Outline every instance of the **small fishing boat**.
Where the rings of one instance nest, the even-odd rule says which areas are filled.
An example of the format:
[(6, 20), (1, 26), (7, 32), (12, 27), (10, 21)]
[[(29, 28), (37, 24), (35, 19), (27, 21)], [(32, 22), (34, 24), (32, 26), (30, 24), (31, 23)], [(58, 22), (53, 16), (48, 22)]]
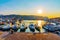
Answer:
[(35, 27), (32, 23), (31, 25), (30, 23), (29, 28), (31, 32), (35, 32)]
[(25, 32), (27, 28), (27, 26), (26, 28), (24, 24), (23, 23), (20, 27), (20, 32)]
[(5, 25), (2, 27), (2, 31), (9, 31), (10, 30), (10, 26), (9, 25)]
[(46, 24), (48, 25), (44, 26), (44, 28), (46, 31), (53, 32), (57, 30), (57, 26), (54, 24)]
[(12, 31), (13, 29), (15, 33), (18, 29), (16, 25), (13, 25), (12, 27)]
[(36, 24), (34, 25), (36, 30), (40, 32), (40, 27)]

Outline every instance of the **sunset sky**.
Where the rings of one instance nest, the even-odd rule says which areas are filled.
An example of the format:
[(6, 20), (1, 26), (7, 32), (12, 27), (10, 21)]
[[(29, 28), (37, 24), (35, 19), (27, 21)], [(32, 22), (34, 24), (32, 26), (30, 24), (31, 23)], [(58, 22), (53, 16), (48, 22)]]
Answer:
[[(7, 15), (11, 14), (24, 15), (37, 15), (42, 16), (55, 17), (59, 17), (60, 15), (60, 0), (0, 0), (0, 16), (2, 14)], [(41, 10), (43, 12), (39, 14), (37, 11), (37, 10)]]

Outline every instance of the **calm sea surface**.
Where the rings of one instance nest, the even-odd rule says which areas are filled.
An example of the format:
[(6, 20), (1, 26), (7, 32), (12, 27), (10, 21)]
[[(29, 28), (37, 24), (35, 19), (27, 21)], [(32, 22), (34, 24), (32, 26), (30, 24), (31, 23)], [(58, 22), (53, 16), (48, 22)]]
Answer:
[[(42, 27), (43, 24), (45, 24), (45, 21), (41, 20), (24, 20), (23, 23), (25, 23), (26, 27), (27, 26), (31, 23), (36, 24), (38, 24), (38, 26)], [(27, 28), (26, 31), (26, 32), (30, 32), (29, 28)], [(45, 30), (43, 29), (41, 29), (41, 32), (45, 32)], [(35, 32), (38, 32), (36, 29)], [(20, 28), (19, 30), (16, 32), (19, 32)]]
[(41, 25), (45, 23), (45, 21), (41, 20), (24, 20), (23, 23), (26, 23), (24, 24), (29, 25), (31, 23)]

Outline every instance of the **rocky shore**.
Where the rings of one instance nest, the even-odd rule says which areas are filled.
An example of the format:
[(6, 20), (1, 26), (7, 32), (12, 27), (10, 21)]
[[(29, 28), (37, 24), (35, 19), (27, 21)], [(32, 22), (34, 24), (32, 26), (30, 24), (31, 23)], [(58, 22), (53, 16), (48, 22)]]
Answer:
[(15, 33), (10, 35), (5, 38), (5, 40), (60, 40), (60, 36), (57, 35), (52, 33), (33, 33), (35, 34), (31, 33), (23, 33), (25, 32), (21, 33), (22, 32), (18, 33)]

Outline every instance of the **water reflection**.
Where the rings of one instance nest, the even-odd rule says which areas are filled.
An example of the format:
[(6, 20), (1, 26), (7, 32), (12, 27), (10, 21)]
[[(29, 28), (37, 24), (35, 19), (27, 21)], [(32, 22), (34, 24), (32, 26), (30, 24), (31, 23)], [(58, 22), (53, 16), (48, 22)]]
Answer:
[[(1, 29), (0, 30), (5, 31), (10, 31), (10, 29), (14, 30), (14, 32), (23, 32), (21, 31), (26, 32), (41, 32), (41, 33), (46, 31), (42, 28), (45, 23), (45, 21), (39, 20), (24, 20), (20, 23), (17, 19), (17, 21), (13, 23), (13, 22), (8, 23), (10, 24), (6, 23), (5, 25), (1, 26)], [(24, 30), (23, 31), (23, 29), (24, 29)]]
[[(26, 31), (24, 32), (31, 32), (29, 28), (29, 26), (31, 23), (35, 25), (36, 23), (38, 27), (39, 25), (39, 29), (42, 34), (44, 32), (46, 31), (41, 27), (45, 24), (45, 21), (39, 20), (25, 20), (21, 23), (23, 24), (24, 22), (27, 27)], [(35, 32), (38, 32), (40, 32), (38, 31), (37, 31), (35, 28)], [(20, 32), (20, 28), (19, 30), (16, 32)]]
[[(60, 24), (57, 23), (53, 23), (53, 22), (47, 22), (42, 20), (23, 20), (22, 22), (17, 21), (16, 23), (14, 22), (14, 23), (11, 23), (11, 22), (10, 23), (6, 23), (4, 25), (0, 25), (0, 29), (1, 31), (8, 31), (9, 33), (10, 29), (13, 29), (14, 30), (14, 32), (21, 32), (21, 30), (24, 32), (32, 32), (32, 31), (38, 33), (40, 32), (40, 33), (43, 33), (43, 32), (52, 32), (52, 33), (57, 33), (57, 34), (60, 34)], [(33, 28), (33, 30), (31, 31), (30, 29)], [(31, 28), (29, 28), (31, 26)], [(22, 30), (23, 28), (24, 30)], [(45, 25), (44, 24), (45, 24)], [(34, 31), (33, 30), (34, 30)]]
[(38, 21), (38, 25), (40, 28), (40, 32), (42, 33), (46, 31), (43, 29), (43, 27), (44, 23), (45, 25), (45, 21), (39, 20)]

